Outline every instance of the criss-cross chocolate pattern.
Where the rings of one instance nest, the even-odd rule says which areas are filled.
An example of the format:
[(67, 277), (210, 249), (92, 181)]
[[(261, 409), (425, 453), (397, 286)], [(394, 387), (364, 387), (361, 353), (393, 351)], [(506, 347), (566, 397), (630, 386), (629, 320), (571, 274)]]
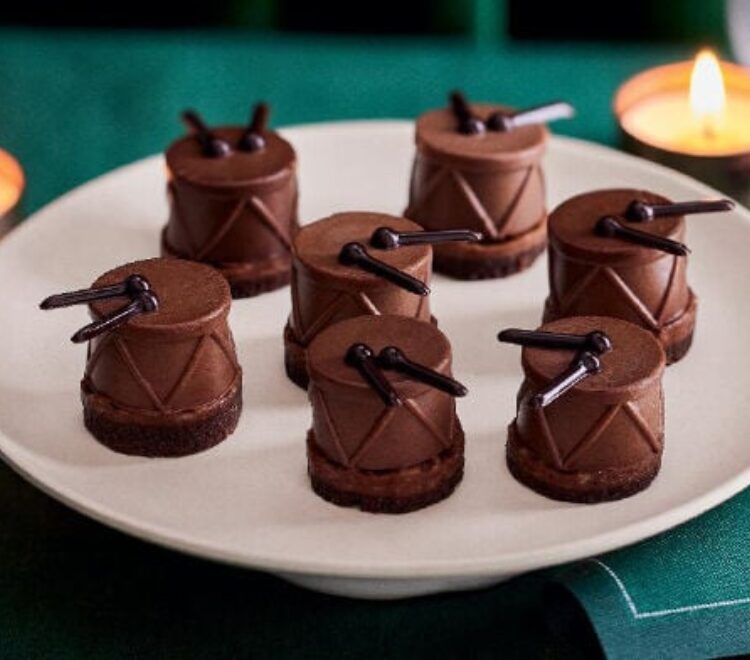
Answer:
[[(418, 219), (429, 217), (429, 203), (440, 186), (452, 186), (465, 201), (467, 213), (461, 215), (461, 227), (480, 231), (486, 239), (495, 240), (502, 236), (506, 228), (512, 224), (514, 216), (529, 188), (530, 182), (542, 179), (541, 167), (537, 162), (521, 170), (506, 174), (506, 177), (515, 177), (518, 181), (515, 191), (505, 208), (498, 212), (485, 207), (484, 203), (475, 191), (466, 175), (454, 168), (440, 164), (431, 159), (426, 164), (432, 170), (421, 186), (419, 195), (414, 195), (414, 184), (409, 205), (404, 213), (406, 217)], [(424, 160), (424, 156), (418, 155), (417, 158)]]
[(589, 266), (584, 275), (573, 285), (562, 291), (555, 279), (551, 278), (551, 296), (557, 316), (567, 316), (576, 315), (576, 306), (580, 300), (586, 300), (592, 286), (599, 278), (603, 278), (612, 288), (614, 292), (622, 302), (624, 309), (632, 311), (643, 325), (654, 331), (658, 331), (664, 323), (670, 320), (666, 316), (671, 298), (676, 294), (679, 287), (678, 278), (685, 266), (685, 258), (674, 255), (665, 254), (661, 259), (672, 259), (672, 264), (666, 286), (658, 304), (652, 309), (635, 293), (627, 281), (627, 276), (620, 273), (615, 266), (592, 266), (563, 255), (558, 255), (558, 259), (564, 259), (581, 267)]
[(414, 398), (408, 398), (400, 391), (399, 396), (402, 402), (401, 406), (387, 406), (384, 402), (382, 412), (377, 416), (354, 451), (347, 453), (325, 397), (320, 388), (311, 383), (309, 387), (309, 395), (313, 404), (320, 412), (336, 452), (336, 460), (345, 467), (356, 468), (363, 457), (372, 446), (378, 442), (386, 428), (397, 420), (400, 416), (407, 415), (416, 419), (418, 423), (426, 429), (435, 444), (435, 455), (452, 446), (456, 423), (456, 414), (452, 413), (450, 425), (446, 428), (439, 428)]
[[(536, 416), (548, 454), (557, 469), (575, 470), (580, 468), (579, 463), (582, 458), (596, 450), (598, 444), (605, 435), (607, 430), (617, 418), (629, 426), (634, 437), (641, 439), (654, 454), (661, 452), (662, 440), (651, 428), (640, 412), (634, 400), (610, 405), (603, 405), (601, 414), (597, 417), (589, 428), (573, 446), (563, 453), (555, 439), (548, 420), (550, 408), (536, 407), (532, 406), (531, 414)], [(524, 381), (520, 397), (524, 398), (536, 391), (528, 381)]]
[[(172, 218), (182, 231), (189, 248), (188, 258), (199, 261), (222, 261), (222, 255), (213, 253), (221, 242), (231, 231), (238, 222), (258, 222), (271, 234), (287, 253), (291, 254), (291, 240), (289, 223), (283, 223), (274, 215), (260, 196), (252, 194), (238, 198), (231, 210), (221, 222), (217, 223), (213, 232), (201, 243), (192, 235), (190, 224), (185, 218), (175, 183), (171, 180), (168, 186), (168, 193), (173, 210)], [(296, 208), (296, 190), (294, 199), (291, 208)]]
[[(363, 291), (356, 291), (341, 289), (335, 289), (326, 285), (325, 291), (333, 294), (330, 300), (318, 314), (308, 323), (304, 322), (301, 314), (297, 278), (296, 272), (291, 281), (292, 309), (296, 338), (299, 343), (306, 345), (322, 330), (335, 320), (340, 320), (356, 315), (381, 315), (388, 312), (378, 308), (369, 295)], [(418, 296), (404, 291), (403, 295), (413, 299), (415, 304), (412, 316), (420, 319), (428, 300), (428, 296)], [(313, 282), (311, 286), (318, 288)]]
[(219, 332), (213, 331), (199, 337), (193, 350), (185, 362), (175, 382), (168, 392), (157, 392), (152, 383), (144, 376), (125, 339), (116, 332), (111, 332), (101, 336), (96, 342), (89, 343), (89, 353), (84, 378), (95, 391), (93, 375), (98, 363), (107, 352), (113, 351), (125, 367), (129, 375), (153, 406), (153, 410), (165, 413), (175, 412), (181, 408), (173, 406), (174, 400), (193, 375), (199, 371), (205, 355), (210, 349), (212, 344), (218, 347), (234, 371), (233, 384), (239, 373), (239, 367), (234, 355), (234, 351), (227, 338), (223, 337)]

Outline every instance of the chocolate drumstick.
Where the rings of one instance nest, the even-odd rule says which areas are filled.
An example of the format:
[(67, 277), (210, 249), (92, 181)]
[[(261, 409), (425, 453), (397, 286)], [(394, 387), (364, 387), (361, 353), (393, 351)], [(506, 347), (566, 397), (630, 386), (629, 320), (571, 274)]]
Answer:
[(656, 249), (679, 256), (686, 256), (690, 251), (686, 245), (677, 241), (634, 229), (625, 226), (612, 216), (604, 216), (598, 220), (595, 226), (595, 231), (598, 236), (618, 238), (647, 247)]
[(554, 102), (507, 114), (500, 112), (493, 113), (487, 120), (487, 129), (504, 132), (528, 125), (545, 123), (564, 118), (569, 118), (575, 116), (575, 109), (569, 104), (565, 102)]
[(372, 350), (369, 346), (360, 343), (352, 345), (348, 350), (345, 357), (345, 361), (348, 365), (357, 369), (363, 378), (381, 398), (386, 405), (390, 407), (398, 406), (402, 405), (402, 401), (397, 393), (382, 373), (377, 364)]
[(339, 262), (348, 266), (356, 266), (381, 277), (413, 293), (423, 296), (430, 294), (430, 289), (421, 281), (369, 255), (362, 243), (350, 242), (343, 246), (339, 254)]
[(399, 232), (387, 227), (379, 227), (372, 235), (370, 239), (370, 245), (376, 248), (388, 250), (406, 246), (461, 241), (467, 241), (476, 242), (482, 240), (483, 236), (480, 232), (459, 229), (451, 230), (431, 231)]
[(583, 352), (571, 365), (568, 369), (561, 374), (555, 379), (543, 390), (535, 395), (532, 399), (532, 405), (536, 407), (545, 407), (554, 401), (580, 382), (589, 376), (601, 372), (601, 362), (595, 355), (589, 352)]
[(230, 146), (226, 141), (219, 138), (209, 129), (195, 110), (186, 110), (182, 115), (183, 120), (195, 133), (196, 137), (199, 141), (204, 155), (210, 157), (223, 157), (228, 155), (232, 151)]
[(40, 303), (40, 308), (46, 310), (64, 307), (108, 298), (128, 295), (134, 297), (141, 292), (150, 290), (150, 284), (144, 277), (134, 274), (126, 278), (123, 282), (110, 286), (84, 289), (50, 296)]
[(382, 349), (377, 357), (377, 364), (383, 368), (396, 370), (440, 390), (457, 397), (464, 397), (468, 391), (464, 385), (452, 378), (444, 375), (408, 359), (400, 349), (394, 346), (389, 346)]
[(249, 125), (241, 137), (238, 144), (239, 149), (245, 151), (258, 151), (265, 147), (265, 139), (262, 134), (266, 130), (270, 111), (269, 105), (264, 102), (259, 102), (254, 108)]
[(486, 129), (484, 122), (473, 114), (467, 101), (463, 94), (458, 91), (453, 91), (449, 97), (451, 108), (458, 121), (458, 128), (459, 132), (470, 135), (475, 135), (485, 133)]
[(612, 343), (609, 337), (602, 331), (593, 331), (584, 335), (565, 333), (559, 333), (543, 331), (533, 331), (511, 328), (500, 332), (497, 337), (500, 342), (510, 343), (524, 346), (554, 349), (563, 349), (587, 351), (600, 355), (612, 350)]
[(649, 204), (639, 200), (634, 200), (628, 207), (625, 213), (625, 219), (636, 222), (649, 222), (658, 217), (728, 211), (734, 208), (734, 201), (727, 199), (718, 199), (716, 200), (704, 200), (672, 203), (666, 204)]
[(159, 307), (159, 302), (157, 296), (151, 291), (148, 290), (139, 292), (136, 298), (129, 304), (108, 317), (93, 322), (77, 331), (70, 339), (75, 343), (81, 343), (89, 340), (111, 329), (121, 325), (134, 316), (143, 313), (151, 313), (157, 311)]

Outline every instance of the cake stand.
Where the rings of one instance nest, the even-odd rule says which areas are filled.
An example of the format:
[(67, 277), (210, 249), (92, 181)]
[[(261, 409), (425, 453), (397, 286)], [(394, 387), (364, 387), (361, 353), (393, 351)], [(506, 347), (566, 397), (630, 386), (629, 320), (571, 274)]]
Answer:
[[(285, 379), (281, 333), (291, 304), (288, 288), (234, 304), (230, 317), (244, 374), (245, 407), (238, 429), (230, 439), (205, 453), (178, 459), (151, 459), (118, 455), (98, 444), (83, 428), (79, 397), (85, 347), (71, 345), (67, 338), (84, 320), (81, 307), (46, 314), (36, 306), (49, 293), (85, 286), (113, 265), (158, 254), (159, 232), (167, 216), (163, 159), (158, 155), (98, 178), (49, 205), (0, 243), (0, 307), (3, 311), (4, 339), (0, 346), (0, 451), (6, 462), (42, 490), (88, 516), (140, 538), (190, 554), (276, 574), (299, 585), (326, 592), (366, 598), (402, 597), (489, 585), (525, 571), (593, 555), (644, 539), (697, 515), (736, 493), (750, 482), (750, 424), (746, 412), (750, 394), (747, 333), (750, 299), (744, 292), (750, 279), (750, 213), (741, 207), (727, 214), (689, 218), (688, 241), (693, 250), (688, 279), (701, 300), (696, 339), (689, 356), (666, 372), (666, 447), (662, 472), (649, 489), (627, 500), (591, 506), (552, 502), (517, 484), (504, 466), (504, 442), (521, 376), (519, 351), (495, 342), (500, 328), (537, 326), (547, 289), (545, 258), (526, 272), (501, 281), (463, 282), (434, 278), (433, 310), (454, 346), (454, 373), (471, 391), (458, 405), (467, 440), (466, 479), (451, 498), (429, 508), (402, 516), (375, 515), (335, 507), (313, 495), (306, 477), (305, 436), (311, 416), (305, 393)], [(300, 153), (301, 217), (305, 223), (339, 210), (376, 210), (398, 214), (404, 209), (412, 150), (412, 123), (368, 121), (304, 126), (283, 131)], [(553, 137), (545, 164), (550, 208), (570, 195), (600, 187), (644, 187), (679, 200), (717, 194), (683, 175), (615, 151), (576, 140)]]

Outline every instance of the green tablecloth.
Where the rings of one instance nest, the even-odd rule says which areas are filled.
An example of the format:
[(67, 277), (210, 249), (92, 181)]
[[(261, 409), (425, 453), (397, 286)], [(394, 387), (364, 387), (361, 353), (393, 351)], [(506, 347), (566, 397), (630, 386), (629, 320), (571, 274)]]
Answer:
[(26, 167), (29, 181), (27, 207), (30, 211), (86, 180), (124, 163), (161, 151), (183, 129), (177, 114), (187, 106), (197, 106), (211, 123), (244, 121), (252, 101), (262, 97), (272, 102), (275, 125), (354, 118), (413, 117), (426, 108), (444, 104), (447, 90), (460, 86), (473, 98), (499, 99), (520, 106), (564, 97), (581, 111), (575, 120), (557, 123), (554, 130), (610, 144), (617, 137), (610, 110), (612, 94), (622, 80), (645, 67), (691, 57), (690, 51), (632, 45), (605, 49), (597, 45), (520, 45), (498, 49), (476, 48), (461, 41), (438, 41), (296, 38), (239, 33), (209, 34), (97, 34), (0, 31), (0, 145), (16, 154)]
[[(29, 32), (0, 30), (0, 144), (21, 158), (29, 179), (26, 209), (31, 211), (76, 185), (111, 168), (161, 150), (180, 130), (176, 113), (188, 104), (198, 107), (212, 123), (244, 119), (251, 101), (263, 97), (273, 102), (275, 124), (367, 117), (412, 117), (425, 108), (443, 102), (446, 90), (459, 86), (475, 98), (497, 98), (521, 106), (561, 97), (579, 107), (578, 119), (555, 127), (561, 132), (612, 144), (617, 134), (610, 113), (611, 94), (622, 79), (647, 66), (689, 57), (687, 50), (640, 46), (520, 45), (489, 49), (453, 41), (386, 41), (309, 39), (245, 34), (94, 34)], [(544, 628), (542, 588), (550, 573), (531, 574), (486, 591), (392, 603), (355, 602), (308, 593), (261, 574), (219, 566), (152, 547), (99, 526), (59, 506), (0, 465), (0, 657), (371, 657), (454, 656), (463, 650), (479, 657), (571, 657), (597, 648), (583, 617), (573, 619), (574, 606), (550, 607), (571, 646), (565, 646)], [(587, 608), (608, 651), (615, 657), (637, 636), (639, 655), (686, 656), (686, 648), (673, 645), (674, 630), (661, 634), (673, 618), (632, 616), (716, 601), (727, 590), (708, 588), (703, 599), (684, 601), (679, 581), (671, 591), (648, 586), (653, 567), (676, 568), (683, 581), (716, 580), (686, 549), (733, 531), (730, 521), (745, 517), (747, 494), (690, 525), (647, 544), (568, 569), (563, 580)], [(697, 654), (749, 650), (745, 610), (738, 601), (734, 619), (733, 641), (723, 645), (710, 609), (680, 611), (684, 641)], [(732, 550), (748, 539), (735, 528), (731, 547), (721, 546), (726, 587), (736, 588), (745, 566)]]

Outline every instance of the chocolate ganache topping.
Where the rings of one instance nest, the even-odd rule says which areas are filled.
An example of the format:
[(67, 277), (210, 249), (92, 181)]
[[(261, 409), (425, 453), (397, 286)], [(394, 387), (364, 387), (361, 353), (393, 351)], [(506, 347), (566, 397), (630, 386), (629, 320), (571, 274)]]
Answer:
[[(628, 219), (635, 201), (644, 206), (671, 205), (670, 200), (649, 191), (630, 189), (613, 189), (590, 192), (573, 197), (556, 208), (549, 219), (549, 271), (550, 293), (545, 306), (544, 321), (568, 316), (601, 315), (624, 319), (648, 329), (660, 340), (666, 351), (669, 363), (678, 360), (686, 353), (691, 344), (698, 301), (686, 282), (687, 250), (684, 245), (685, 221), (683, 215), (663, 215), (646, 222)], [(604, 222), (617, 225), (620, 229), (603, 231)]]
[[(516, 478), (541, 493), (557, 499), (585, 502), (596, 502), (624, 497), (645, 488), (657, 474), (661, 462), (664, 430), (664, 404), (661, 380), (665, 365), (665, 354), (659, 342), (646, 330), (622, 320), (604, 317), (571, 317), (546, 324), (540, 329), (547, 332), (586, 335), (592, 332), (603, 332), (610, 338), (612, 349), (595, 357), (597, 364), (584, 365), (595, 355), (573, 351), (538, 347), (523, 347), (522, 362), (525, 379), (518, 394), (516, 418), (509, 427), (507, 458), (509, 467)], [(541, 405), (538, 397), (548, 391), (566, 373), (584, 367), (589, 373), (561, 396)]]
[(416, 378), (413, 374), (387, 366), (382, 357), (378, 360), (379, 372), (401, 401), (401, 405), (389, 406), (359, 371), (344, 359), (350, 346), (364, 344), (374, 357), (389, 347), (395, 346), (412, 361), (443, 376), (451, 377), (451, 350), (447, 339), (434, 325), (399, 316), (365, 316), (351, 319), (330, 327), (316, 338), (308, 350), (308, 365), (310, 376), (309, 394), (313, 407), (313, 433), (317, 448), (331, 461), (346, 466), (366, 470), (395, 470), (415, 465), (434, 458), (453, 445), (457, 422), (454, 395)]
[[(411, 181), (409, 206), (404, 214), (430, 230), (464, 228), (481, 232), (485, 242), (502, 242), (530, 231), (546, 218), (544, 184), (540, 161), (546, 146), (548, 132), (544, 125), (528, 125), (506, 132), (489, 130), (478, 134), (467, 134), (457, 129), (456, 117), (450, 107), (426, 112), (418, 118), (416, 126), (416, 153)], [(502, 106), (485, 104), (471, 104), (471, 111), (478, 121), (485, 122), (495, 113), (510, 111)]]
[[(290, 323), (297, 340), (306, 346), (319, 331), (339, 320), (364, 314), (397, 314), (426, 319), (430, 318), (429, 299), (408, 290), (356, 265), (342, 264), (340, 257), (343, 247), (354, 242), (365, 246), (375, 230), (385, 225), (401, 231), (419, 231), (419, 226), (405, 219), (377, 213), (352, 212), (337, 214), (304, 227), (300, 230), (295, 241), (295, 256), (292, 293), (293, 308)], [(431, 247), (426, 244), (394, 250), (372, 250), (371, 254), (383, 263), (424, 283), (428, 283), (431, 275)]]
[[(227, 322), (231, 300), (227, 283), (218, 272), (204, 265), (175, 259), (153, 259), (124, 265), (103, 275), (94, 282), (94, 288), (113, 285), (136, 273), (146, 278), (159, 296), (160, 307), (156, 313), (135, 316), (119, 327), (91, 341), (84, 385), (86, 391), (106, 399), (118, 408), (169, 414), (196, 409), (211, 403), (238, 382), (241, 374), (234, 352), (234, 344)], [(122, 306), (122, 301), (113, 298), (94, 301), (90, 304), (92, 319), (97, 320), (109, 317)]]
[(162, 254), (204, 262), (217, 267), (228, 280), (234, 297), (254, 296), (289, 283), (291, 268), (291, 244), (297, 228), (297, 202), (296, 157), (292, 146), (277, 133), (265, 127), (267, 108), (262, 104), (255, 108), (249, 127), (229, 126), (209, 128), (191, 114), (194, 131), (173, 143), (166, 152), (170, 216), (162, 235)]
[(76, 333), (72, 341), (88, 341), (86, 365), (81, 385), (84, 424), (94, 437), (112, 450), (130, 455), (170, 457), (182, 456), (205, 450), (224, 440), (236, 428), (242, 409), (242, 379), (227, 318), (231, 300), (228, 282), (218, 271), (199, 263), (175, 259), (151, 259), (123, 265), (100, 276), (90, 288), (51, 296), (41, 303), (42, 310), (87, 303), (93, 322)]

